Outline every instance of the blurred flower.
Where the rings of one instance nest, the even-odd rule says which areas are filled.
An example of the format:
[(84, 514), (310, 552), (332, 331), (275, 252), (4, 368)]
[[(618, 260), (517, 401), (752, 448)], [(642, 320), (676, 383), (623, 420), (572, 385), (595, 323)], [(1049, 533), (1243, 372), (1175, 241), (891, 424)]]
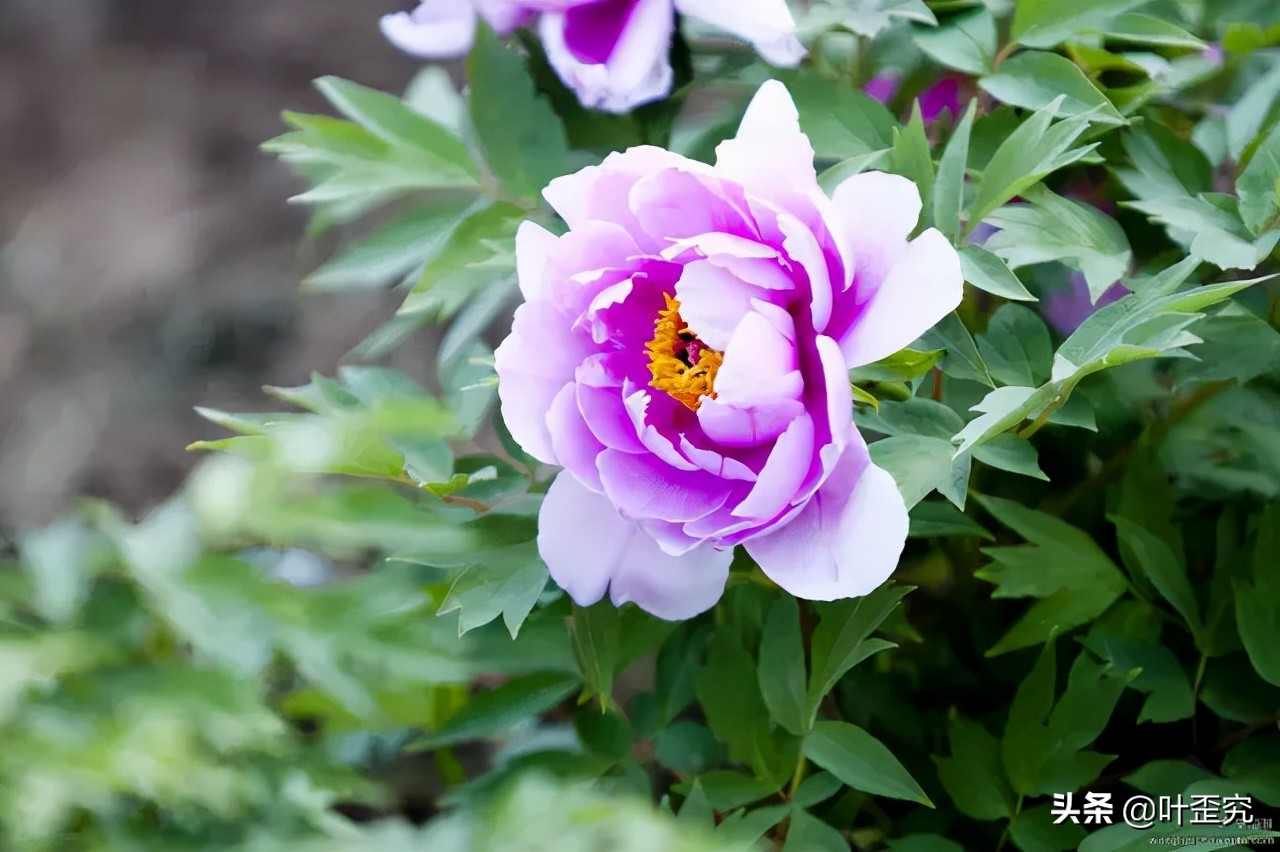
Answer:
[[(926, 124), (931, 124), (941, 116), (943, 112), (949, 112), (953, 119), (958, 118), (963, 112), (962, 96), (967, 78), (956, 74), (945, 74), (918, 95), (921, 108), (922, 117)], [(874, 77), (864, 87), (864, 91), (872, 98), (886, 105), (895, 97), (902, 82), (896, 75), (882, 74)]]
[(1072, 272), (1067, 288), (1052, 291), (1045, 296), (1041, 303), (1041, 311), (1046, 320), (1063, 336), (1069, 336), (1089, 317), (1099, 309), (1117, 301), (1129, 293), (1118, 281), (1101, 295), (1096, 303), (1092, 302), (1088, 286), (1083, 274)]
[(777, 81), (764, 84), (748, 108), (736, 137), (719, 145), (714, 167), (651, 146), (637, 147), (549, 184), (543, 195), (570, 227), (561, 238), (526, 222), (517, 235), (517, 263), (524, 302), (495, 358), (504, 419), (520, 444), (540, 461), (565, 467), (547, 493), (540, 515), (539, 548), (553, 578), (581, 605), (609, 595), (615, 603), (634, 602), (663, 619), (687, 618), (711, 607), (722, 594), (734, 546), (741, 543), (769, 577), (798, 597), (827, 600), (865, 594), (881, 584), (895, 567), (907, 534), (907, 511), (891, 477), (873, 464), (853, 421), (848, 369), (876, 361), (908, 345), (961, 301), (962, 280), (956, 251), (934, 228), (908, 242), (922, 209), (918, 189), (905, 178), (877, 172), (856, 174), (825, 197), (816, 181), (811, 147), (787, 90)]
[(404, 51), (429, 59), (450, 58), (467, 52), (474, 38), (477, 14), (502, 35), (520, 26), (535, 23), (553, 69), (587, 107), (620, 113), (665, 96), (671, 88), (673, 75), (668, 57), (677, 12), (703, 21), (750, 42), (765, 60), (780, 66), (795, 66), (806, 53), (795, 35), (795, 23), (784, 0), (424, 0), (414, 11), (385, 16), (380, 23), (385, 36)]

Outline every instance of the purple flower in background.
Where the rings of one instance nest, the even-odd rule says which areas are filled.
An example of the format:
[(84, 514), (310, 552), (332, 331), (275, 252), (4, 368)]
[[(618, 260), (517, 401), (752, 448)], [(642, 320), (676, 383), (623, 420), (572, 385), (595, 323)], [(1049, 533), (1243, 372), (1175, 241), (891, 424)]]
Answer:
[(1118, 282), (1114, 284), (1101, 295), (1096, 303), (1092, 302), (1088, 286), (1083, 275), (1079, 273), (1071, 273), (1068, 286), (1064, 289), (1055, 290), (1045, 295), (1041, 303), (1041, 312), (1047, 321), (1063, 336), (1069, 336), (1089, 317), (1099, 309), (1115, 302), (1127, 295), (1129, 291)]
[(816, 181), (811, 147), (786, 88), (770, 81), (754, 96), (736, 137), (719, 145), (714, 167), (651, 146), (637, 147), (549, 184), (543, 195), (570, 227), (560, 238), (528, 221), (519, 230), (515, 247), (523, 304), (495, 357), (503, 416), (513, 436), (534, 458), (564, 467), (546, 495), (539, 520), (539, 550), (554, 579), (578, 604), (591, 604), (608, 593), (616, 605), (633, 602), (662, 619), (688, 618), (713, 606), (723, 592), (734, 545), (741, 543), (771, 579), (798, 597), (826, 600), (866, 594), (892, 574), (909, 526), (904, 503), (889, 475), (871, 462), (866, 445), (854, 426), (848, 371), (904, 348), (960, 303), (963, 283), (956, 251), (934, 228), (908, 242), (922, 209), (918, 189), (905, 178), (877, 172), (856, 174), (825, 197)]
[(673, 74), (668, 58), (677, 13), (696, 18), (750, 42), (764, 59), (778, 66), (795, 66), (806, 53), (795, 35), (795, 24), (784, 0), (423, 0), (414, 11), (385, 16), (380, 24), (386, 37), (404, 51), (429, 59), (451, 58), (466, 53), (473, 42), (478, 15), (502, 35), (526, 24), (535, 24), (551, 65), (586, 107), (619, 113), (664, 97), (670, 90)]
[[(960, 75), (948, 74), (941, 77), (918, 95), (922, 116), (926, 124), (931, 124), (939, 118), (943, 112), (949, 112), (954, 120), (963, 113), (963, 102), (962, 98), (967, 78)], [(881, 103), (887, 104), (895, 97), (901, 84), (900, 78), (890, 74), (882, 74), (872, 78), (864, 87), (865, 93)]]

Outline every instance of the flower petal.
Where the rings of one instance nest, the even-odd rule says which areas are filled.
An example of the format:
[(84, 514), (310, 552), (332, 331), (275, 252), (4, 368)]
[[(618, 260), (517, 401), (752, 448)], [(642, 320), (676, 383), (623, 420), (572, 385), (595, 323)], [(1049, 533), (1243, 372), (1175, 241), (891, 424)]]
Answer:
[[(577, 336), (568, 333), (569, 319), (544, 300), (523, 303), (515, 312), (511, 332), (494, 353), (495, 368), (499, 378), (499, 396), (503, 418), (513, 437), (526, 452), (542, 462), (557, 464), (545, 418), (554, 399), (571, 380), (579, 366), (591, 353)], [(545, 345), (549, 335), (562, 342), (553, 348)]]
[(785, 0), (676, 0), (676, 7), (681, 13), (701, 20), (750, 42), (761, 56), (774, 65), (794, 68), (807, 53), (795, 34), (796, 26)]
[(891, 475), (872, 464), (861, 440), (847, 449), (834, 471), (797, 517), (785, 526), (745, 542), (746, 549), (770, 578), (795, 596), (812, 600), (831, 600), (865, 595), (880, 585), (893, 573), (904, 546), (908, 529), (908, 513)]
[(605, 448), (588, 427), (578, 406), (576, 384), (570, 383), (564, 386), (552, 402), (546, 416), (546, 421), (550, 436), (550, 443), (558, 462), (594, 490), (602, 490), (595, 459)]
[(851, 248), (855, 259), (859, 287), (870, 292), (882, 282), (890, 267), (906, 249), (907, 239), (918, 223), (922, 206), (919, 190), (913, 182), (902, 176), (879, 172), (865, 172), (848, 178), (838, 185), (832, 194), (832, 212), (837, 219), (840, 232)]
[(469, 51), (474, 41), (476, 26), (476, 11), (468, 0), (424, 0), (414, 11), (385, 15), (380, 20), (380, 28), (384, 36), (399, 49), (412, 55), (427, 59), (446, 59), (461, 56)]
[(724, 505), (731, 491), (731, 484), (701, 470), (688, 471), (676, 469), (652, 455), (632, 454), (607, 448), (599, 457), (597, 463), (605, 493), (616, 507), (630, 517), (677, 522), (685, 522), (704, 517)]
[(615, 605), (632, 602), (659, 618), (673, 620), (688, 619), (714, 606), (722, 595), (732, 557), (732, 550), (717, 551), (705, 543), (678, 557), (663, 552), (651, 536), (636, 523), (623, 517), (605, 497), (592, 492), (567, 473), (559, 474), (544, 499), (539, 519), (538, 549), (554, 580), (578, 605), (587, 606), (601, 600), (607, 588)]
[(937, 229), (928, 229), (909, 244), (840, 342), (847, 366), (851, 368), (877, 361), (907, 346), (959, 305), (963, 296), (963, 276), (956, 251)]
[[(567, 39), (570, 17), (576, 10), (544, 14), (540, 21), (539, 32), (550, 63), (562, 80), (575, 91), (584, 107), (622, 114), (635, 107), (664, 97), (670, 89), (674, 76), (667, 56), (674, 28), (671, 0), (603, 0), (604, 4), (617, 6), (619, 15), (630, 13), (626, 23), (616, 35), (616, 42), (604, 53), (608, 58), (603, 62), (584, 62), (570, 46)], [(599, 14), (596, 4), (583, 6), (578, 14)]]
[(790, 94), (783, 84), (774, 79), (763, 84), (753, 98), (745, 113), (736, 136), (719, 144), (716, 150), (718, 171), (763, 198), (775, 201), (807, 197), (818, 190), (813, 162), (814, 151), (808, 139), (800, 129), (798, 113)]
[(542, 298), (547, 296), (547, 288), (544, 282), (544, 275), (547, 264), (548, 255), (557, 244), (558, 238), (541, 226), (531, 221), (527, 220), (522, 222), (517, 232), (515, 241), (517, 272), (520, 291), (526, 301)]

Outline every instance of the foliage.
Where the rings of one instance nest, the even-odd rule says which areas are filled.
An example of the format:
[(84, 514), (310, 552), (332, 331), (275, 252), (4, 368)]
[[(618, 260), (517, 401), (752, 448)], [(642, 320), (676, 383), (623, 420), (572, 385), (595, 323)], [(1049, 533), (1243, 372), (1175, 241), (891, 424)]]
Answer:
[[(340, 228), (342, 245), (305, 283), (319, 292), (394, 287), (403, 298), (397, 314), (349, 355), (336, 377), (269, 391), (281, 412), (202, 412), (233, 435), (193, 446), (208, 453), (181, 494), (136, 525), (99, 503), (52, 527), (18, 536), (0, 565), (0, 848), (491, 849), (1122, 849), (1183, 835), (1052, 824), (1052, 793), (1240, 794), (1280, 808), (1280, 304), (1273, 281), (1280, 241), (1280, 13), (1274, 3), (1195, 0), (819, 0), (799, 23), (813, 55), (799, 72), (774, 72), (721, 44), (678, 43), (695, 54), (694, 76), (672, 99), (621, 117), (592, 114), (575, 105), (531, 39), (520, 49), (482, 32), (460, 96), (440, 69), (423, 70), (402, 99), (330, 77), (317, 84), (340, 117), (286, 113), (291, 130), (264, 147), (301, 173), (315, 234)], [(872, 167), (912, 177), (925, 199), (922, 226), (936, 226), (959, 248), (968, 285), (962, 307), (905, 351), (853, 373), (858, 425), (912, 507), (911, 540), (893, 582), (860, 599), (814, 604), (782, 594), (740, 553), (714, 612), (674, 625), (630, 607), (576, 607), (548, 580), (536, 547), (538, 505), (553, 473), (523, 453), (496, 418), (492, 349), (516, 298), (513, 234), (525, 218), (562, 231), (538, 194), (547, 181), (643, 140), (709, 159), (760, 81), (776, 74), (793, 92), (826, 188)], [(433, 390), (383, 362), (411, 333), (439, 327)], [(942, 73), (958, 74), (971, 101), (927, 122), (916, 98)], [(1074, 286), (1096, 302), (1120, 282), (1123, 292), (1064, 332), (1053, 308)], [(902, 84), (887, 108), (861, 87), (890, 68)]]

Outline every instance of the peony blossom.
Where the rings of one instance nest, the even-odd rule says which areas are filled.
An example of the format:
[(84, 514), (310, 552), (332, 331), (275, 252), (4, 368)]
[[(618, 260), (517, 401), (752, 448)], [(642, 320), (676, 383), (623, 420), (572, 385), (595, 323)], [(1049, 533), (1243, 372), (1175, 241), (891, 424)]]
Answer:
[(611, 155), (601, 164), (552, 181), (543, 194), (570, 229), (561, 237), (526, 221), (515, 239), (519, 282), (525, 300), (496, 356), (502, 414), (513, 436), (534, 458), (563, 467), (546, 495), (539, 519), (538, 548), (554, 579), (578, 604), (587, 605), (608, 594), (616, 605), (631, 601), (662, 619), (688, 618), (713, 606), (723, 592), (734, 547), (740, 543), (773, 581), (798, 597), (825, 600), (862, 595), (882, 584), (897, 564), (909, 525), (905, 505), (890, 475), (873, 464), (853, 421), (848, 369), (883, 358), (908, 345), (960, 302), (963, 282), (956, 251), (934, 228), (910, 240), (922, 207), (917, 187), (903, 177), (871, 171), (849, 178), (828, 197), (817, 186), (812, 150), (785, 86), (772, 80), (754, 96), (736, 137), (719, 145), (714, 167), (647, 145)]
[(661, 98), (670, 91), (673, 75), (668, 57), (677, 12), (706, 22), (751, 43), (764, 59), (778, 66), (794, 67), (806, 53), (795, 35), (795, 24), (784, 0), (423, 0), (414, 11), (385, 16), (380, 23), (385, 36), (404, 51), (429, 59), (451, 58), (467, 53), (474, 39), (478, 15), (502, 35), (522, 25), (535, 24), (552, 66), (586, 107), (620, 113)]

